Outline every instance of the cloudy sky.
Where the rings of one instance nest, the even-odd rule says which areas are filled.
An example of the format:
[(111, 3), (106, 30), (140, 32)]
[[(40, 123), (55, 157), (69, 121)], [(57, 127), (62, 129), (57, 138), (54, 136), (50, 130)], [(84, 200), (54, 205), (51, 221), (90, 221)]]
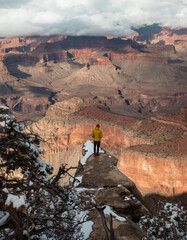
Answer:
[(187, 0), (0, 0), (0, 37), (4, 36), (27, 35), (38, 34), (42, 35), (47, 34), (87, 35), (114, 35), (123, 36), (132, 33), (131, 27), (139, 27), (148, 24), (158, 23), (165, 26), (176, 27), (187, 27)]

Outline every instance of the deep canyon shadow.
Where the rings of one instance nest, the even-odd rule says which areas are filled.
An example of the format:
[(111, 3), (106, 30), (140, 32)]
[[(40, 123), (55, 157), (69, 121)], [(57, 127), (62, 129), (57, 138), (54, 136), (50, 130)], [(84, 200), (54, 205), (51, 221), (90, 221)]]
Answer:
[(0, 95), (5, 96), (15, 94), (20, 94), (20, 92), (19, 91), (15, 89), (7, 83), (3, 84), (0, 84)]
[(53, 92), (49, 89), (45, 87), (30, 86), (28, 86), (29, 91), (35, 94), (35, 96), (39, 96), (37, 97), (42, 96), (49, 97), (51, 96)]
[(20, 71), (18, 67), (18, 64), (11, 64), (13, 65), (8, 65), (6, 66), (8, 70), (9, 73), (13, 76), (17, 78), (24, 78), (22, 79), (30, 77), (33, 75)]

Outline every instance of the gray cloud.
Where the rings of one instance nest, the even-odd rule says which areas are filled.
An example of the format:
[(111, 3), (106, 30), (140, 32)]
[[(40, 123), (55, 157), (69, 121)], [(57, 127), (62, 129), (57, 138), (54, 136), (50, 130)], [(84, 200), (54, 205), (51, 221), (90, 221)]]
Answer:
[(28, 3), (32, 1), (33, 0), (0, 0), (0, 9), (3, 8), (9, 9), (10, 8), (19, 8), (23, 5), (26, 5)]
[(161, 25), (173, 27), (187, 27), (187, 22), (186, 18), (187, 14), (187, 5), (186, 0), (122, 0), (42, 0), (0, 0), (0, 36), (30, 35), (35, 34), (58, 34), (81, 35), (117, 35), (124, 36), (132, 33), (131, 27), (139, 27), (145, 24), (161, 23)]

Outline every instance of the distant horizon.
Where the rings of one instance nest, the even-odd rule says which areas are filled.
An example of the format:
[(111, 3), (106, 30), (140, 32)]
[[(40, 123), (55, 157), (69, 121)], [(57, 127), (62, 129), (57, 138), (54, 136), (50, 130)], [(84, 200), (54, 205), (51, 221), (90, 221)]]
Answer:
[[(59, 36), (76, 37), (112, 37), (121, 38), (125, 37), (130, 36), (134, 33), (137, 32), (138, 34), (138, 30), (141, 29), (145, 29), (147, 27), (151, 27), (157, 24), (155, 24), (155, 23), (151, 25), (145, 25), (141, 27), (136, 29), (136, 31), (134, 28), (132, 34), (128, 35), (111, 35), (113, 34), (107, 35), (76, 35), (69, 35), (61, 33), (49, 34), (38, 34), (26, 35), (22, 35), (6, 36), (0, 36), (0, 39), (10, 38), (23, 37), (52, 37)], [(167, 28), (173, 31), (180, 30), (185, 30), (187, 33), (187, 27), (176, 27), (172, 28), (168, 26), (163, 26), (157, 25), (161, 28)], [(185, 34), (187, 34), (186, 32)]]

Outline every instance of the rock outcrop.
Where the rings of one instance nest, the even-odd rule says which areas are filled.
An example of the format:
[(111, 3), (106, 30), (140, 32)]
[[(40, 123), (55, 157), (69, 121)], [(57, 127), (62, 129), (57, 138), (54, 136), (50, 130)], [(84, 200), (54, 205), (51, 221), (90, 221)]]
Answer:
[[(0, 60), (0, 85), (1, 87), (0, 92), (0, 96), (4, 95), (3, 94), (2, 88), (3, 89), (4, 87), (5, 89), (8, 84), (8, 82), (13, 81), (16, 79), (12, 76), (10, 74), (6, 66), (3, 61)], [(11, 92), (11, 88), (10, 91), (8, 92)]]
[(143, 49), (144, 51), (153, 52), (151, 53), (156, 53), (160, 52), (158, 53), (171, 54), (175, 54), (176, 52), (175, 47), (172, 45), (162, 45), (150, 44), (146, 44), (146, 45)]
[(176, 29), (178, 28), (171, 29), (166, 27), (163, 27), (161, 32), (157, 34), (154, 34), (152, 37), (155, 43), (155, 41), (160, 41), (164, 40), (165, 42), (165, 44), (175, 44), (175, 41), (180, 40), (187, 41), (187, 28), (183, 28), (179, 29), (180, 28)]
[(181, 45), (185, 47), (187, 46), (187, 40), (175, 40), (174, 43), (176, 45)]
[(9, 74), (7, 68), (3, 62), (1, 60), (0, 63), (0, 70), (1, 74)]
[[(100, 156), (96, 157), (92, 154), (83, 165), (80, 160), (75, 177), (74, 183), (78, 192), (80, 192), (80, 197), (83, 201), (86, 200), (86, 209), (90, 209), (88, 220), (93, 223), (91, 232), (88, 239), (106, 239), (106, 235), (104, 226), (102, 222), (103, 220), (99, 212), (103, 212), (103, 216), (110, 222), (110, 214), (105, 212), (108, 208), (113, 213), (112, 220), (113, 224), (114, 236), (116, 240), (127, 239), (140, 239), (144, 236), (144, 232), (142, 232), (134, 222), (137, 222), (142, 215), (149, 212), (146, 207), (146, 203), (140, 192), (129, 178), (121, 173), (117, 168), (117, 159), (106, 152), (100, 154)], [(77, 179), (82, 179), (77, 187)], [(83, 154), (85, 155), (85, 150)]]
[(163, 51), (168, 53), (172, 51), (173, 51), (171, 46), (169, 51), (169, 49), (168, 45), (174, 45), (177, 50), (177, 51), (182, 52), (186, 48), (187, 38), (187, 28), (174, 28), (155, 26), (155, 24), (151, 25), (153, 26), (147, 26), (147, 30), (146, 31), (144, 27), (144, 31), (142, 27), (142, 31), (137, 29), (129, 38), (136, 41), (141, 44), (142, 43), (144, 44), (151, 43), (152, 46), (156, 45), (156, 49), (158, 45), (162, 45), (163, 47)]
[[(132, 61), (138, 59), (142, 59), (146, 61), (155, 62), (161, 62), (166, 63), (167, 61), (162, 55), (154, 53), (155, 51), (156, 53), (156, 48), (154, 52), (153, 50), (153, 54), (151, 51), (148, 53), (144, 52), (138, 53), (120, 53), (111, 52), (104, 54), (107, 56), (112, 60), (121, 59)], [(145, 46), (144, 50), (147, 51), (147, 49)], [(159, 52), (158, 50), (157, 52)]]

